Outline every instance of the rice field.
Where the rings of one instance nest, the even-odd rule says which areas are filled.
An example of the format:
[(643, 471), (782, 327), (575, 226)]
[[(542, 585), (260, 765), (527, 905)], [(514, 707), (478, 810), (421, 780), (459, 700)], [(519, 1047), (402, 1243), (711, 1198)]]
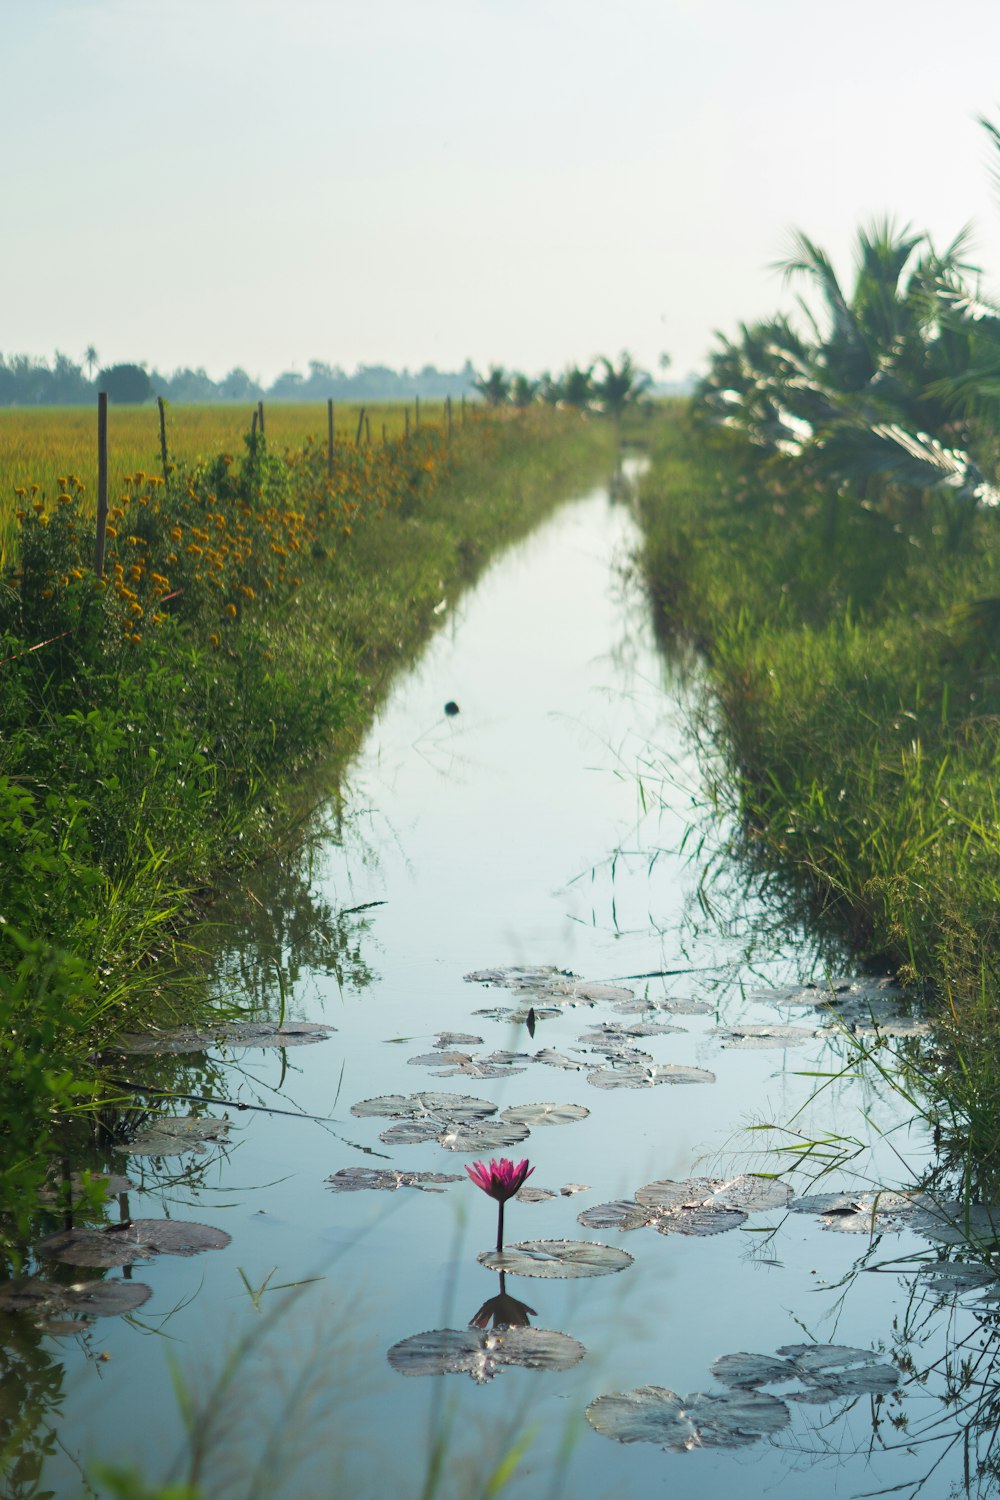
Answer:
[[(66, 477), (73, 474), (83, 483), (82, 512), (94, 506), (97, 480), (96, 407), (0, 408), (0, 565), (8, 554), (15, 525), (14, 512), (22, 502), (14, 491), (37, 485), (41, 496), (51, 500), (66, 487)], [(167, 437), (171, 459), (184, 466), (223, 452), (243, 453), (243, 437), (251, 425), (252, 406), (233, 403), (167, 406)], [(156, 403), (143, 406), (109, 406), (109, 495), (113, 498), (126, 488), (126, 475), (160, 471), (159, 421)], [(326, 444), (327, 416), (325, 404), (275, 403), (265, 406), (266, 435), (272, 451), (299, 450), (309, 438)], [(407, 408), (402, 403), (366, 406), (371, 443), (403, 433)], [(335, 406), (335, 440), (355, 442), (361, 407), (346, 403)], [(441, 402), (421, 402), (421, 424), (441, 424), (445, 408)]]

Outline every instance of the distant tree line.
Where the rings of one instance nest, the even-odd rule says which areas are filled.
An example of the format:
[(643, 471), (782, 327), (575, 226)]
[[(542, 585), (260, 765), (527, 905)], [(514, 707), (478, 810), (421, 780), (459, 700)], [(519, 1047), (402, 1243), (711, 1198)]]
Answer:
[(0, 406), (87, 405), (99, 390), (106, 390), (112, 401), (140, 403), (161, 396), (176, 403), (282, 401), (403, 401), (418, 396), (433, 400), (474, 394), (476, 372), (468, 360), (459, 371), (448, 372), (429, 364), (417, 371), (397, 370), (381, 365), (361, 365), (352, 373), (319, 360), (309, 360), (307, 375), (286, 370), (270, 386), (259, 383), (238, 366), (218, 381), (213, 380), (203, 368), (180, 368), (167, 375), (142, 363), (101, 366), (96, 350), (90, 346), (78, 364), (58, 350), (51, 361), (21, 354), (0, 358)]

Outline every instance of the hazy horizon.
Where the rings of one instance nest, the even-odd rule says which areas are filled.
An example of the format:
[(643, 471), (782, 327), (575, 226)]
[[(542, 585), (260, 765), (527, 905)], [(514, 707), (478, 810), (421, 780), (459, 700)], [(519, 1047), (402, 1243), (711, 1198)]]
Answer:
[(216, 379), (238, 365), (264, 384), (317, 358), (333, 364), (452, 369), (495, 362), (533, 372), (628, 349), (656, 375), (665, 349), (674, 380), (703, 365), (714, 332), (795, 304), (773, 267), (797, 226), (829, 250), (845, 278), (858, 225), (886, 212), (946, 244), (970, 219), (987, 289), (1000, 283), (1000, 206), (979, 114), (1000, 118), (994, 59), (1000, 16), (982, 0), (957, 0), (944, 17), (928, 4), (841, 4), (834, 19), (781, 0), (757, 3), (627, 0), (614, 9), (585, 0), (427, 0), (423, 6), (314, 0), (177, 0), (168, 8), (143, 0), (7, 0), (1, 74), (13, 138), (3, 252), (8, 295), (0, 351), (50, 358), (57, 347), (77, 361), (92, 343), (105, 363), (142, 359), (162, 370), (202, 366)]

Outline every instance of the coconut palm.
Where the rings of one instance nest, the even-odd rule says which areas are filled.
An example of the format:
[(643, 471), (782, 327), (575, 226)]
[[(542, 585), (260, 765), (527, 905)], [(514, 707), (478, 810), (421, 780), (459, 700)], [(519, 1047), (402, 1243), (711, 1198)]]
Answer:
[(576, 365), (568, 366), (559, 381), (559, 400), (561, 404), (579, 410), (584, 410), (590, 406), (594, 398), (593, 365), (583, 368)]
[(593, 388), (599, 403), (608, 414), (619, 417), (627, 405), (635, 404), (652, 383), (650, 375), (638, 368), (629, 352), (625, 351), (620, 355), (620, 362), (617, 369), (610, 360), (602, 356), (599, 362), (604, 367), (604, 374), (594, 382)]
[(518, 372), (511, 377), (509, 388), (509, 399), (512, 405), (519, 409), (525, 409), (532, 404), (539, 389), (540, 382)]
[(503, 405), (508, 400), (509, 386), (509, 379), (503, 367), (498, 365), (491, 365), (486, 377), (477, 375), (472, 382), (474, 387), (484, 398), (488, 405), (495, 407)]
[(88, 376), (92, 381), (94, 370), (99, 362), (99, 355), (95, 347), (90, 343), (86, 349), (83, 356), (83, 363), (87, 368)]

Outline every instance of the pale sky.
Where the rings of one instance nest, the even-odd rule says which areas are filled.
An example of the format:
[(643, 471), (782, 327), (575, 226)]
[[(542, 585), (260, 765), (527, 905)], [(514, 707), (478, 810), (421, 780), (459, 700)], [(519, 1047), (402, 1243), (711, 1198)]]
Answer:
[(533, 372), (628, 349), (650, 368), (667, 349), (677, 376), (702, 366), (714, 334), (793, 303), (773, 267), (796, 225), (827, 248), (846, 277), (857, 225), (887, 211), (945, 243), (970, 219), (988, 287), (1000, 286), (1000, 200), (978, 114), (1000, 121), (1000, 5), (994, 0), (837, 0), (405, 0), (0, 0), (0, 95), (4, 119), (1, 352), (80, 357), (91, 342), (105, 362), (144, 360), (162, 369), (201, 364), (216, 378), (237, 364), (263, 380), (317, 358), (344, 365), (502, 364)]

